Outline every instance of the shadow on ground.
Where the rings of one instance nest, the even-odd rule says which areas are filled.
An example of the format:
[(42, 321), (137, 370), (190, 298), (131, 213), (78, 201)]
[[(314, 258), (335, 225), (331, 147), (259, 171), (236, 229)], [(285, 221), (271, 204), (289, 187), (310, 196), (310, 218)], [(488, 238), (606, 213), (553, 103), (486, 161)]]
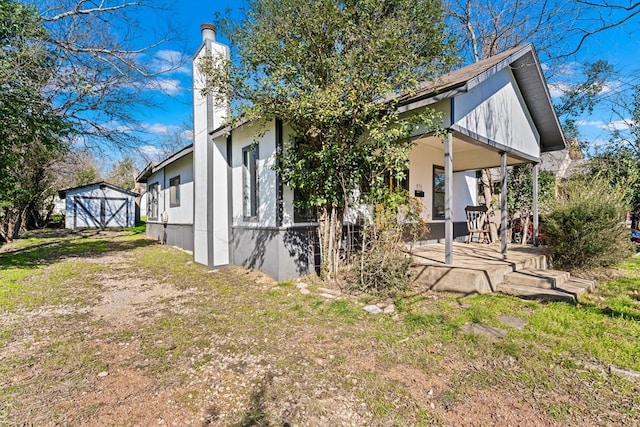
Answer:
[[(0, 252), (0, 269), (19, 268), (35, 268), (39, 266), (51, 264), (65, 259), (79, 257), (98, 257), (117, 252), (127, 251), (156, 244), (154, 240), (140, 239), (128, 239), (129, 233), (120, 233), (93, 231), (92, 232), (68, 233), (64, 235), (56, 234), (48, 234), (42, 238), (53, 240), (14, 249), (10, 249)], [(64, 241), (59, 239), (67, 237)]]

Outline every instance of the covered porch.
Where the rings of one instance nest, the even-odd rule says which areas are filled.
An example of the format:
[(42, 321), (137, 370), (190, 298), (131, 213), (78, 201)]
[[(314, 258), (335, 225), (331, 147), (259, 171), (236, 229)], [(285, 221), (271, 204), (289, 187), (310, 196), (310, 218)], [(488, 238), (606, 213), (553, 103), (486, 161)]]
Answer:
[[(508, 166), (533, 163), (532, 201), (534, 237), (538, 235), (538, 200), (537, 187), (540, 156), (542, 152), (564, 149), (566, 145), (537, 56), (532, 46), (528, 45), (513, 49), (453, 72), (433, 82), (426, 82), (413, 93), (400, 101), (400, 111), (409, 114), (418, 113), (421, 108), (432, 108), (443, 115), (444, 135), (417, 131), (414, 135), (415, 146), (411, 154), (409, 174), (409, 193), (424, 197), (423, 202), (430, 213), (430, 227), (440, 231), (434, 240), (443, 242), (443, 261), (445, 265), (455, 266), (455, 257), (465, 255), (454, 247), (456, 237), (460, 237), (460, 228), (465, 219), (464, 212), (466, 205), (478, 205), (476, 170), (500, 167), (500, 178), (498, 182), (500, 231), (498, 251), (493, 253), (491, 259), (498, 255), (503, 262), (509, 263), (507, 192)], [(423, 189), (431, 177), (432, 189), (426, 196)], [(429, 164), (433, 169), (433, 173), (425, 174), (424, 169), (429, 169)], [(496, 284), (487, 283), (489, 289)]]

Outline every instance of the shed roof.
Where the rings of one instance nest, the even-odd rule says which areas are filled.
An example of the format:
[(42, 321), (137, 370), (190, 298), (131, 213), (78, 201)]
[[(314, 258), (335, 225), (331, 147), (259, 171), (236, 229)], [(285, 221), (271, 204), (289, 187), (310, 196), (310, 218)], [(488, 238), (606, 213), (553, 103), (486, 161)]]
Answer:
[(100, 186), (100, 187), (104, 186), (123, 193), (135, 197), (139, 196), (139, 194), (135, 192), (128, 190), (105, 181), (96, 182), (79, 186), (65, 189), (58, 191), (58, 195), (60, 199), (65, 199), (67, 192), (78, 190), (91, 187)]

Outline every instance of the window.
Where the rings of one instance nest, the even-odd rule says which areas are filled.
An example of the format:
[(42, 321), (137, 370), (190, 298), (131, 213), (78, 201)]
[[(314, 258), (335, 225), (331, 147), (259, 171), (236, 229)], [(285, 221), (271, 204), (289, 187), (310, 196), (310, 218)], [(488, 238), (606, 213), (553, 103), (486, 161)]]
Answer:
[(433, 166), (433, 205), (432, 216), (434, 220), (440, 220), (445, 219), (445, 179), (444, 168), (439, 166)]
[(313, 207), (306, 207), (308, 208), (298, 206), (296, 202), (302, 201), (306, 199), (306, 196), (302, 194), (299, 190), (294, 190), (294, 223), (302, 223), (317, 222), (317, 208)]
[(169, 180), (169, 191), (170, 207), (175, 207), (180, 206), (180, 176), (176, 176)]
[(149, 185), (148, 197), (148, 201), (147, 199), (148, 205), (147, 207), (148, 211), (148, 219), (153, 220), (158, 220), (158, 203), (159, 189), (159, 185), (157, 182)]
[(258, 191), (257, 186), (257, 175), (256, 166), (258, 155), (258, 145), (251, 145), (242, 149), (243, 167), (243, 214), (246, 219), (257, 218)]

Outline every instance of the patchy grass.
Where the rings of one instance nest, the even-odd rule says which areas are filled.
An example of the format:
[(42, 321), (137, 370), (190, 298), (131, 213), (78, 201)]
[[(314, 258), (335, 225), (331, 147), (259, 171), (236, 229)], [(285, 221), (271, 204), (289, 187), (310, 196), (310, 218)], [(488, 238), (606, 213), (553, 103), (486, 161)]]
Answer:
[[(371, 316), (362, 309), (372, 298), (341, 298), (327, 301), (316, 292), (304, 296), (291, 281), (275, 283), (263, 275), (233, 267), (214, 272), (192, 262), (189, 254), (150, 241), (135, 232), (38, 236), (2, 248), (0, 255), (0, 378), (0, 425), (96, 424), (281, 425), (286, 423), (301, 425), (526, 425), (611, 425), (634, 424), (640, 416), (640, 384), (609, 373), (609, 366), (640, 371), (640, 258), (621, 265), (623, 273), (602, 284), (577, 306), (561, 303), (542, 304), (501, 295), (481, 295), (464, 298), (439, 294), (428, 294), (396, 299), (396, 314)], [(461, 328), (469, 322), (507, 329), (507, 336), (498, 340), (464, 333)], [(516, 316), (527, 322), (522, 330), (502, 324), (500, 315)]]

